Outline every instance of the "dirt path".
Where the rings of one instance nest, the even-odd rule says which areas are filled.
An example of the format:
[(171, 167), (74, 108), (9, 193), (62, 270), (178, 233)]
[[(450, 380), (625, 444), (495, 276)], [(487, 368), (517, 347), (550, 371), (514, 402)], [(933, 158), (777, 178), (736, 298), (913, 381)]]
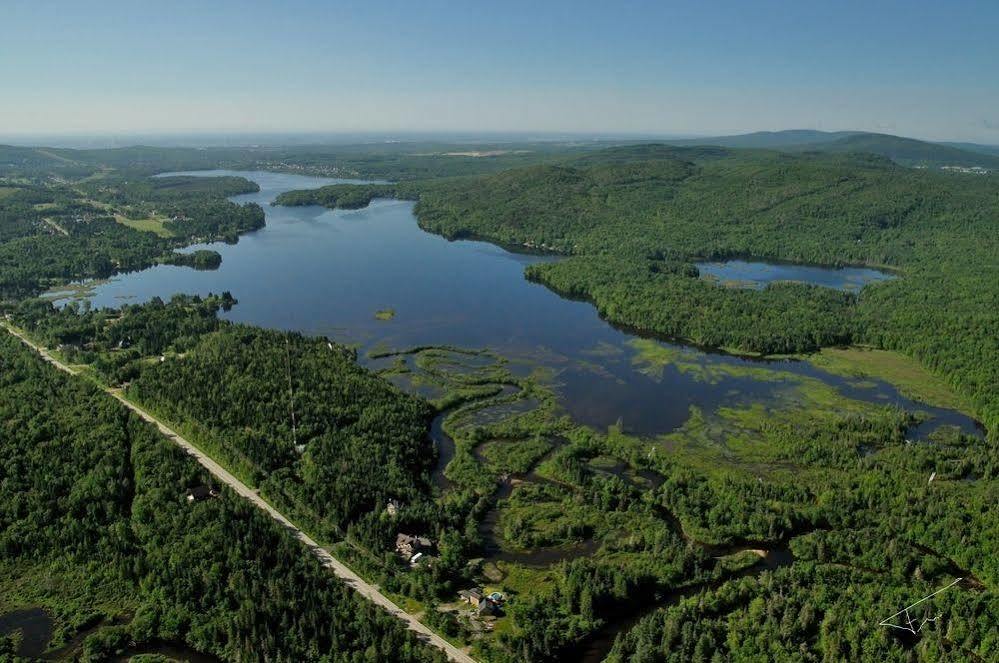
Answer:
[(69, 233), (61, 226), (53, 220), (46, 217), (41, 220), (53, 230), (65, 236), (69, 236)]
[[(421, 640), (444, 651), (450, 660), (460, 663), (476, 663), (469, 655), (448, 642), (400, 608), (374, 586), (366, 582), (317, 543), (282, 514), (269, 505), (258, 493), (239, 480), (220, 465), (166, 425), (141, 408), (125, 399), (120, 390), (106, 389), (109, 394), (146, 421), (155, 425), (162, 434), (184, 449), (221, 482), (225, 483), (238, 494), (264, 511), (284, 526), (317, 557), (322, 564), (353, 589), (404, 622), (409, 629), (419, 634)], [(59, 361), (44, 348), (34, 343), (9, 325), (3, 324), (7, 331), (36, 351), (47, 361), (59, 369), (76, 376), (78, 371)]]

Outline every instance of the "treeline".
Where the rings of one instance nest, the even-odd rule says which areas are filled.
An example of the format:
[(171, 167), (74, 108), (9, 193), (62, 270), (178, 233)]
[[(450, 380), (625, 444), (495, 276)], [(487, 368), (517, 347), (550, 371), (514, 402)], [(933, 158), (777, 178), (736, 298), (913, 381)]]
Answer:
[(83, 628), (94, 628), (77, 646), (74, 655), (86, 660), (108, 660), (134, 643), (181, 642), (226, 660), (443, 661), (443, 655), (425, 646), (401, 624), (333, 577), (274, 521), (222, 487), (219, 498), (190, 503), (185, 491), (211, 481), (197, 464), (119, 404), (85, 380), (63, 375), (6, 333), (0, 341), (0, 605), (44, 608), (57, 619), (55, 647), (72, 640)]
[(174, 236), (187, 242), (220, 240), (234, 243), (240, 233), (261, 228), (264, 224), (263, 210), (256, 204), (238, 205), (226, 200), (227, 197), (260, 191), (257, 184), (244, 178), (227, 176), (215, 177), (185, 176), (153, 177), (137, 177), (124, 173), (83, 182), (77, 186), (88, 198), (99, 202), (129, 218), (141, 219), (156, 215), (167, 218), (163, 225)]
[(189, 253), (174, 253), (167, 257), (164, 262), (168, 264), (179, 266), (185, 266), (200, 270), (209, 270), (216, 269), (221, 265), (222, 257), (217, 251), (200, 249)]
[(152, 265), (159, 257), (170, 254), (171, 250), (164, 241), (151, 233), (140, 232), (124, 226), (107, 217), (98, 217), (76, 223), (57, 223), (66, 233), (53, 229), (0, 242), (0, 300), (20, 298), (37, 294), (52, 286), (79, 279), (108, 277), (115, 273), (140, 269)]
[(580, 146), (578, 142), (542, 143), (457, 144), (452, 142), (408, 141), (396, 143), (371, 143), (322, 145), (200, 148), (135, 146), (109, 149), (83, 149), (28, 147), (0, 145), (0, 177), (26, 178), (38, 182), (90, 176), (111, 170), (128, 171), (140, 177), (164, 172), (214, 169), (267, 170), (304, 173), (314, 175), (400, 181), (496, 172), (545, 161), (552, 161), (595, 149), (595, 145)]

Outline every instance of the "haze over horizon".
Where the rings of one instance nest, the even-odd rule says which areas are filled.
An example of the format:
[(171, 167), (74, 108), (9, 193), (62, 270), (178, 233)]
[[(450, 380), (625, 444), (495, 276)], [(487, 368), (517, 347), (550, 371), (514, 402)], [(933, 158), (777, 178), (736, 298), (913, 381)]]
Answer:
[(993, 34), (999, 19), (999, 4), (967, 1), (944, 4), (925, 2), (839, 3), (834, 7), (804, 7), (781, 2), (712, 4), (631, 2), (588, 8), (569, 2), (507, 3), (501, 8), (436, 2), (369, 6), (302, 0), (273, 5), (217, 2), (208, 7), (184, 0), (166, 7), (113, 1), (95, 7), (66, 2), (15, 2), (9, 3), (0, 30), (0, 74), (5, 82), (0, 111), (0, 135), (211, 133), (379, 133), (408, 132), (716, 135), (796, 128), (872, 131), (929, 139), (999, 143), (999, 48)]

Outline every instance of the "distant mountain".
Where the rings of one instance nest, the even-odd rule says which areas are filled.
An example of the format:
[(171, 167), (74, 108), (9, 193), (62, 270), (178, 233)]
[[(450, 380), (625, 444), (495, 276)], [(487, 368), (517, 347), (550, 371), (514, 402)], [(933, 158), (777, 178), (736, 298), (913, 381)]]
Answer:
[(73, 163), (74, 161), (62, 154), (65, 150), (4, 145), (0, 145), (0, 164), (10, 164), (21, 165), (30, 167), (34, 166), (49, 165), (56, 163)]
[(999, 169), (999, 154), (994, 155), (962, 149), (948, 145), (883, 134), (864, 133), (849, 136), (812, 148), (825, 152), (864, 152), (882, 155), (900, 164), (908, 166), (942, 167), (946, 166), (973, 167), (977, 166), (992, 169)]
[(974, 143), (960, 142), (943, 142), (941, 144), (960, 149), (973, 152), (995, 156), (999, 156), (999, 145), (991, 145)]
[(757, 132), (740, 135), (712, 137), (668, 141), (670, 145), (685, 146), (719, 146), (729, 148), (746, 148), (767, 149), (791, 152), (813, 151), (835, 153), (870, 153), (886, 157), (901, 165), (937, 168), (946, 166), (969, 167), (981, 167), (999, 171), (999, 147), (966, 143), (937, 143), (885, 134), (852, 131), (828, 132), (813, 130), (787, 130), (774, 132)]
[(748, 148), (777, 149), (829, 143), (842, 138), (851, 136), (861, 133), (848, 131), (836, 132), (828, 132), (804, 129), (797, 130), (769, 131), (762, 131), (745, 134), (702, 138), (696, 139), (668, 140), (668, 144), (685, 146), (696, 145), (709, 145), (733, 148)]
[(731, 150), (713, 145), (677, 146), (671, 143), (641, 143), (610, 147), (578, 157), (570, 157), (566, 162), (575, 167), (587, 167), (600, 164), (615, 164), (668, 159), (696, 162), (702, 162), (732, 156)]

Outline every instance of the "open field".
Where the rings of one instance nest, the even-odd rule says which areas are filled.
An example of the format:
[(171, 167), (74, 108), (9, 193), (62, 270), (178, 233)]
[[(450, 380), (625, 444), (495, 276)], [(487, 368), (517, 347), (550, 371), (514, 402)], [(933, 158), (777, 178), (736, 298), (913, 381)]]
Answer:
[(141, 231), (153, 233), (160, 237), (165, 238), (172, 237), (173, 233), (163, 224), (169, 220), (164, 217), (154, 217), (143, 219), (132, 219), (120, 214), (115, 214), (114, 217), (117, 222), (128, 227)]

